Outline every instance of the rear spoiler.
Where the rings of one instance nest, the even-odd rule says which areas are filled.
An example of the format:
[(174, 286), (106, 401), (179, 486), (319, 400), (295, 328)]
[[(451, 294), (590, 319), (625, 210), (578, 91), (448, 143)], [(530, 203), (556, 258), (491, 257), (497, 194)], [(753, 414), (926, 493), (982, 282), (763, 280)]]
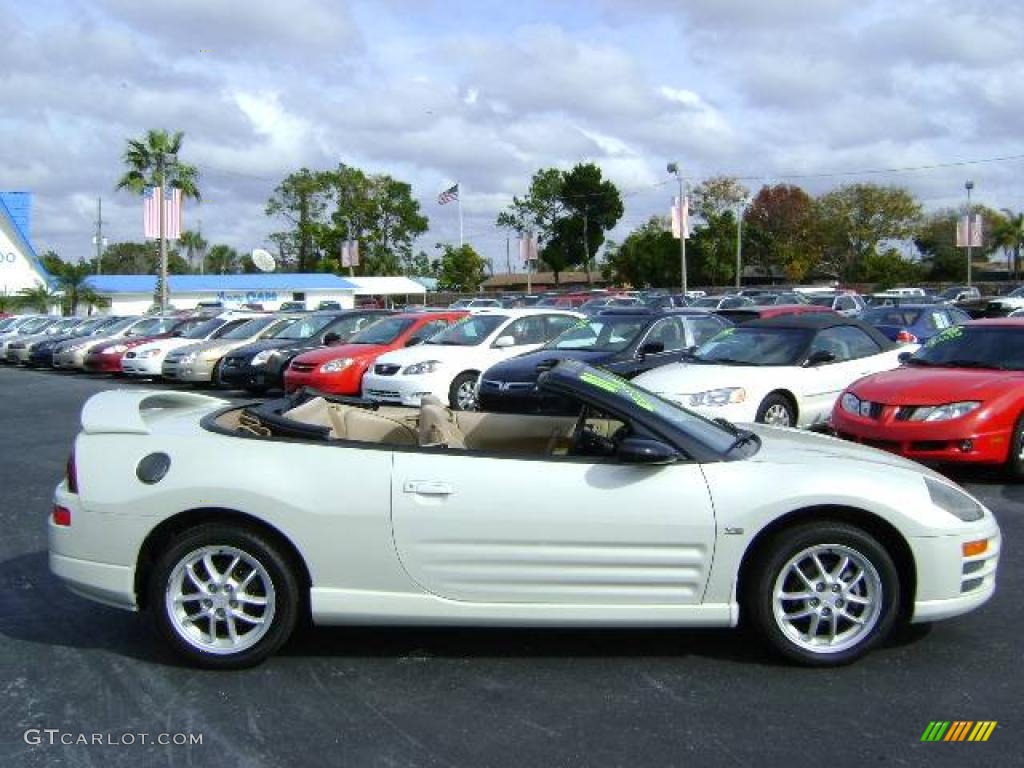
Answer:
[(147, 390), (110, 390), (93, 395), (83, 406), (81, 419), (83, 430), (90, 434), (114, 433), (127, 434), (147, 434), (151, 431), (142, 412), (153, 410), (184, 410), (204, 406), (212, 408), (227, 405), (226, 400), (197, 393)]

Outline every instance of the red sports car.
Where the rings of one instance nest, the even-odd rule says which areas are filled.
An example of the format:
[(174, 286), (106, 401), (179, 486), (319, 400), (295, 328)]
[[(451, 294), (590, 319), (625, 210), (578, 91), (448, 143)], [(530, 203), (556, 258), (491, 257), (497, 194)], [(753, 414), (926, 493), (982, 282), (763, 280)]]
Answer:
[(841, 437), (882, 448), (922, 462), (1005, 465), (1015, 476), (1024, 479), (1024, 317), (969, 321), (942, 331), (907, 359), (901, 368), (861, 378), (845, 390), (833, 408), (832, 425)]
[(449, 325), (468, 315), (466, 311), (440, 311), (411, 313), (388, 316), (356, 334), (345, 344), (320, 348), (297, 356), (285, 371), (284, 381), (285, 391), (289, 393), (306, 386), (328, 393), (343, 395), (359, 395), (364, 373), (377, 357), (392, 350), (420, 343)]
[(88, 373), (122, 373), (122, 359), (126, 351), (151, 341), (183, 333), (209, 318), (203, 317), (159, 316), (153, 318), (154, 323), (143, 332), (147, 335), (117, 338), (91, 347), (84, 359), (84, 368)]

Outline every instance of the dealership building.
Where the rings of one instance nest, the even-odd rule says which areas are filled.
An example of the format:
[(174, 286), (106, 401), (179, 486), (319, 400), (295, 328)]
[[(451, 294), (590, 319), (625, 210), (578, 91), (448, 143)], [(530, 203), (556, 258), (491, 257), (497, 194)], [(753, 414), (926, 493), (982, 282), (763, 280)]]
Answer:
[(50, 284), (52, 278), (41, 263), (30, 241), (31, 227), (30, 213), (31, 207), (31, 194), (26, 192), (0, 192), (0, 294), (8, 296), (17, 296), (20, 291)]

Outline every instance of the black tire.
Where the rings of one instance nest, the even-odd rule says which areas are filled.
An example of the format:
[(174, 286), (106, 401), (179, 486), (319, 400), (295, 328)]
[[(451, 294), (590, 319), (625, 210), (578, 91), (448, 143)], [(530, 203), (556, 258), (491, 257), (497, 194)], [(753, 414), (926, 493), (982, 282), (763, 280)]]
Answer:
[(218, 387), (222, 386), (221, 377), (222, 363), (223, 359), (218, 360), (211, 372), (211, 377), (209, 385), (213, 387)]
[[(759, 406), (755, 416), (755, 422), (775, 425), (792, 427), (796, 425), (796, 415), (794, 407), (790, 400), (782, 394), (773, 393), (766, 396)], [(768, 419), (776, 415), (786, 419), (786, 423), (774, 419), (770, 421)]]
[(1015, 424), (1005, 467), (1010, 479), (1017, 482), (1024, 481), (1024, 437), (1024, 412), (1018, 418)]
[[(470, 410), (476, 410), (479, 408), (475, 393), (475, 385), (479, 374), (471, 372), (464, 372), (456, 377), (451, 384), (449, 392), (449, 405), (451, 409), (455, 411)], [(472, 387), (474, 391), (472, 399), (472, 405), (468, 405), (466, 397), (466, 388)], [(463, 391), (460, 397), (460, 390)]]
[[(782, 530), (770, 538), (759, 551), (741, 586), (745, 619), (774, 650), (789, 659), (807, 666), (840, 666), (858, 659), (885, 639), (893, 629), (900, 612), (901, 588), (895, 564), (886, 550), (874, 537), (857, 527), (837, 521), (823, 521), (803, 524)], [(816, 574), (813, 567), (800, 570), (807, 578), (799, 578), (793, 568), (806, 563), (813, 550), (829, 575)], [(776, 584), (787, 594), (798, 594), (793, 590), (806, 590), (807, 599), (775, 599)], [(835, 642), (829, 644), (827, 636), (830, 625), (836, 630)], [(776, 615), (777, 606), (781, 613), (791, 615), (790, 622)], [(852, 556), (850, 564), (841, 569), (843, 558)], [(859, 624), (846, 618), (851, 614), (864, 623)], [(864, 574), (854, 580), (858, 568)], [(844, 586), (836, 586), (835, 575)]]
[[(207, 523), (188, 530), (173, 539), (156, 560), (147, 584), (148, 606), (157, 632), (174, 651), (196, 666), (214, 669), (237, 669), (257, 665), (277, 650), (288, 640), (296, 625), (301, 605), (298, 581), (291, 561), (278, 545), (260, 533), (241, 527), (219, 523)], [(199, 573), (199, 583), (184, 576), (184, 563), (198, 555), (209, 548), (214, 569), (224, 567), (226, 571), (218, 581), (200, 560), (194, 567), (193, 574)], [(238, 650), (214, 650), (211, 637), (229, 644), (228, 630), (229, 620), (241, 642)], [(172, 603), (171, 594), (185, 595), (185, 602)], [(231, 571), (226, 568), (240, 555), (240, 562)], [(242, 616), (265, 620), (261, 623), (245, 621)], [(210, 611), (219, 611), (220, 618), (210, 620)], [(261, 598), (265, 601), (262, 606), (250, 602)], [(272, 589), (265, 588), (267, 579)]]

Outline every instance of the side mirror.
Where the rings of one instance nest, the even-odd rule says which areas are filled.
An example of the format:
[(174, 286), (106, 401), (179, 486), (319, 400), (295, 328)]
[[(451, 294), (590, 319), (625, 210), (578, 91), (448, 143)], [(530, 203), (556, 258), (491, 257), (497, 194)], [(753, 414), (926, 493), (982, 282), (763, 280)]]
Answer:
[(619, 443), (616, 456), (621, 463), (636, 464), (663, 465), (672, 463), (678, 459), (678, 452), (672, 447), (660, 441), (648, 438), (636, 437), (627, 437)]
[(493, 348), (507, 348), (515, 345), (515, 340), (513, 336), (509, 335), (503, 335), (505, 336), (498, 337), (493, 344)]
[(646, 343), (639, 349), (639, 356), (642, 357), (648, 354), (657, 354), (665, 351), (664, 342), (655, 341)]
[(336, 332), (328, 332), (323, 338), (323, 343), (326, 345), (332, 345), (337, 343), (341, 341), (342, 339), (341, 335)]
[(804, 365), (806, 367), (814, 367), (833, 362), (836, 359), (834, 353), (823, 350), (819, 350), (812, 353), (807, 359)]
[(900, 364), (905, 364), (913, 355), (913, 353), (908, 351), (904, 351), (899, 353), (897, 359)]

